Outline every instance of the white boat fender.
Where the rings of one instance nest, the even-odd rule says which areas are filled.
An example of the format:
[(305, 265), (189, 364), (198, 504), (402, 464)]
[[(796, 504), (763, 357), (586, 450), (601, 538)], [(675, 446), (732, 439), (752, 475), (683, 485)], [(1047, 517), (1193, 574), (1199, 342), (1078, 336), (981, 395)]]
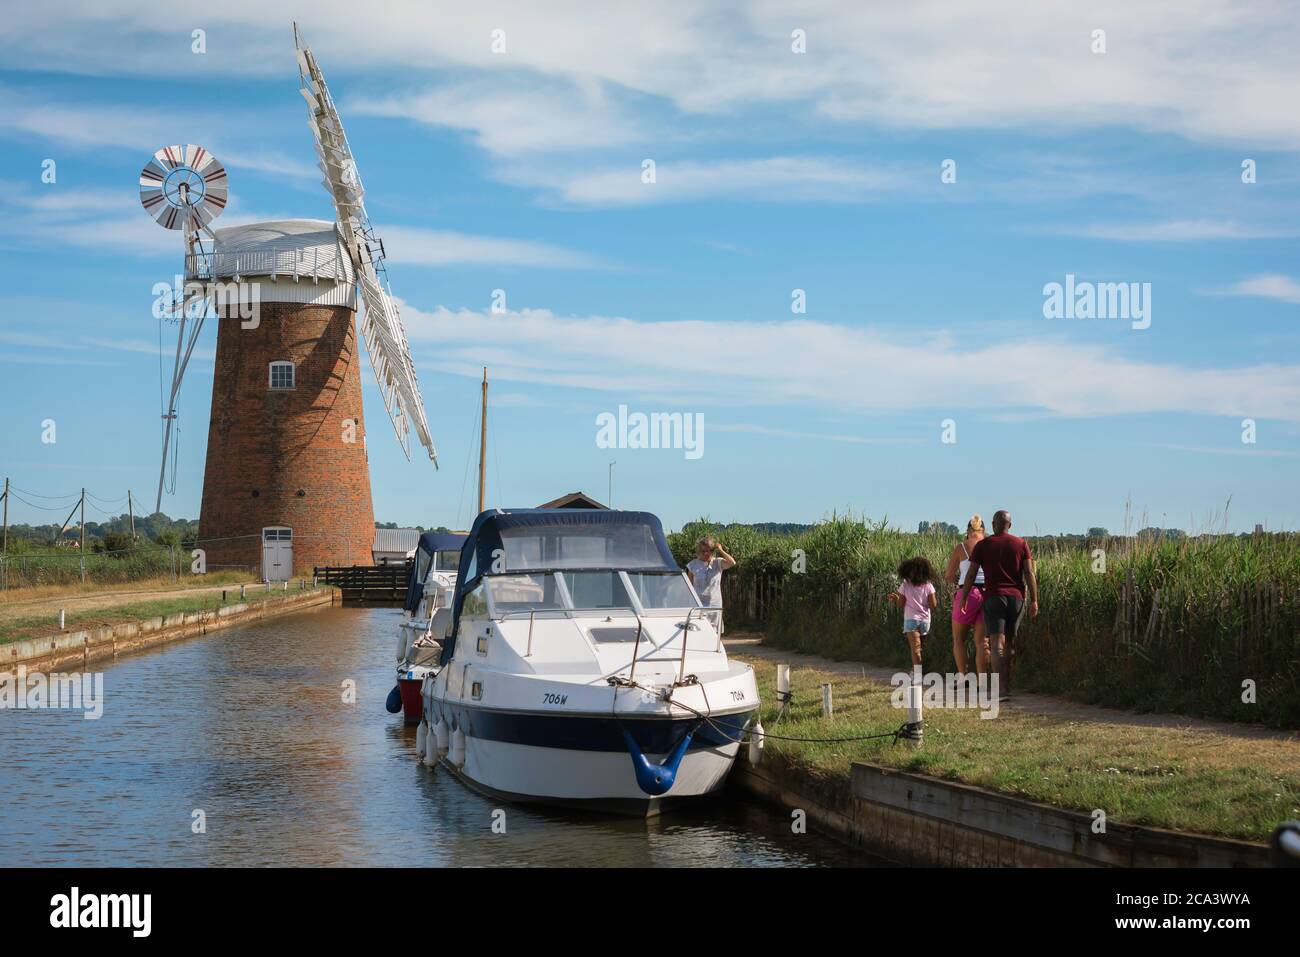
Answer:
[(428, 742), (428, 727), (423, 717), (417, 729), (416, 740), (416, 750), (417, 756), (422, 758), (425, 755)]
[(396, 661), (401, 662), (405, 660), (407, 656), (407, 644), (406, 627), (399, 628), (398, 642), (396, 652)]
[(760, 764), (762, 752), (765, 744), (765, 734), (761, 722), (756, 720), (750, 732), (750, 737), (747, 754), (750, 764), (756, 766)]
[(434, 747), (433, 752), (439, 757), (446, 755), (449, 749), (449, 730), (447, 725), (439, 718), (433, 726)]
[(448, 759), (452, 765), (458, 768), (463, 767), (466, 757), (466, 737), (463, 731), (458, 728), (451, 735), (451, 741)]

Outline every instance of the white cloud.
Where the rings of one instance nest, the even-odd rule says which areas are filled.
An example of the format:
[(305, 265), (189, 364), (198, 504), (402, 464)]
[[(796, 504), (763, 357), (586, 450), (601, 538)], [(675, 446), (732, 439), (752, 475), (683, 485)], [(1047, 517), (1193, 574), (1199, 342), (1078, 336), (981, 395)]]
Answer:
[[(116, 339), (99, 337), (81, 336), (79, 341), (87, 347), (98, 350), (124, 351), (158, 356), (160, 348), (158, 343), (139, 339)], [(203, 347), (195, 347), (191, 354), (192, 359), (211, 361), (215, 360), (215, 350)], [(164, 340), (162, 351), (170, 359), (173, 355), (175, 334), (170, 337), (174, 342), (168, 343)]]
[[(201, 142), (229, 169), (244, 169), (313, 182), (320, 177), (315, 166), (261, 146), (242, 146), (239, 139), (213, 132), (234, 129), (255, 133), (262, 126), (257, 118), (228, 111), (223, 114), (205, 109), (177, 112), (143, 106), (100, 103), (89, 105), (63, 103), (43, 94), (34, 97), (29, 91), (0, 87), (0, 135), (37, 137), (58, 145), (83, 149), (110, 148), (137, 151), (142, 168), (156, 150), (174, 143)], [(303, 115), (304, 144), (308, 141), (305, 107)]]
[[(596, 116), (609, 89), (657, 98), (683, 115), (725, 117), (768, 105), (790, 105), (842, 123), (872, 122), (905, 129), (1027, 128), (1032, 130), (1127, 128), (1263, 149), (1300, 147), (1300, 59), (1300, 20), (1289, 2), (1234, 3), (1230, 0), (1097, 0), (1085, 5), (1009, 0), (976, 4), (921, 0), (900, 4), (847, 4), (833, 0), (809, 0), (794, 10), (783, 0), (658, 5), (651, 14), (635, 4), (607, 4), (595, 9), (582, 0), (434, 5), (418, 0), (374, 0), (360, 17), (351, 0), (317, 0), (305, 29), (331, 79), (346, 69), (384, 72), (446, 70), (461, 78), (486, 76), (527, 105), (537, 78), (593, 92)], [(181, 60), (189, 76), (218, 81), (232, 75), (293, 76), (294, 67), (284, 11), (261, 0), (227, 0), (216, 23), (201, 0), (174, 0), (167, 4), (104, 0), (91, 7), (77, 0), (51, 0), (8, 12), (0, 50), (9, 69), (172, 76)], [(488, 147), (514, 150), (528, 140), (547, 142), (544, 129), (513, 133), (522, 111), (485, 93), (462, 113), (438, 99), (425, 106), (430, 121), (474, 129)], [(175, 30), (176, 23), (208, 23), (208, 55), (190, 55), (188, 32)], [(790, 31), (795, 25), (807, 31), (807, 54), (790, 52)], [(1108, 31), (1108, 53), (1091, 53), (1091, 32), (1101, 25)], [(507, 52), (491, 53), (491, 30), (506, 30)], [(567, 135), (580, 135), (586, 124), (576, 123)]]
[(392, 225), (381, 229), (388, 261), (392, 263), (437, 266), (464, 264), (481, 264), (563, 268), (605, 268), (608, 264), (599, 257), (545, 243)]
[(1229, 295), (1266, 298), (1300, 305), (1300, 282), (1286, 276), (1265, 274), (1243, 279), (1225, 290), (1224, 294)]
[[(886, 6), (811, 0), (794, 11), (774, 0), (738, 5), (722, 0), (664, 5), (649, 16), (634, 5), (605, 5), (596, 13), (579, 0), (429, 6), (421, 0), (375, 0), (362, 18), (345, 0), (318, 0), (305, 30), (349, 115), (379, 114), (467, 132), (496, 159), (506, 181), (548, 189), (569, 203), (622, 205), (716, 196), (860, 201), (880, 187), (880, 172), (784, 155), (715, 164), (670, 162), (682, 142), (744, 141), (752, 126), (789, 131), (790, 139), (840, 131), (1011, 129), (1033, 134), (1120, 129), (1179, 136), (1251, 150), (1300, 149), (1299, 21), (1288, 4), (1265, 1), (1244, 9), (1228, 0), (1099, 0), (1082, 8), (1013, 0), (970, 5), (924, 0)], [(9, 69), (170, 76), (180, 57), (196, 89), (242, 75), (297, 80), (284, 13), (261, 1), (229, 0), (208, 30), (209, 54), (196, 57), (172, 23), (209, 21), (209, 7), (194, 0), (173, 0), (160, 17), (158, 4), (102, 0), (92, 12), (72, 0), (54, 0), (10, 15), (0, 48)], [(265, 118), (222, 110), (174, 110), (46, 102), (0, 89), (0, 127), (87, 146), (114, 145), (149, 151), (186, 135), (203, 142), (228, 164), (314, 183), (311, 165), (252, 144)], [(1189, 222), (1093, 226), (1097, 238), (1167, 241), (1278, 235), (1234, 223)], [(1127, 191), (1138, 188), (1084, 169), (1064, 181), (1057, 169), (1003, 185), (1025, 200), (1079, 188)], [(656, 155), (663, 166), (658, 190), (640, 190), (639, 160)], [(809, 37), (806, 55), (790, 52), (790, 32), (795, 21)], [(1108, 30), (1108, 53), (1091, 53), (1091, 32), (1101, 23)], [(491, 53), (490, 34), (505, 29), (507, 52)], [(1000, 188), (970, 180), (967, 196)], [(355, 89), (355, 73), (365, 74), (365, 89)]]
[(897, 190), (900, 175), (821, 157), (779, 156), (770, 158), (705, 162), (664, 160), (656, 163), (654, 183), (642, 182), (642, 166), (639, 160), (624, 167), (591, 173), (574, 172), (571, 167), (531, 166), (505, 174), (515, 182), (548, 186), (566, 202), (578, 205), (635, 205), (686, 201), (702, 197), (774, 201), (862, 201), (889, 188)]
[[(180, 232), (161, 228), (139, 208), (134, 190), (77, 190), (60, 187), (38, 187), (0, 179), (0, 210), (13, 210), (14, 216), (0, 225), (0, 233), (21, 234), (27, 243), (34, 239), (83, 248), (143, 255), (176, 255), (178, 267), (183, 245)], [(601, 257), (545, 243), (507, 238), (389, 225), (380, 230), (391, 263), (440, 266), (472, 264), (583, 269), (613, 268)], [(215, 224), (216, 229), (279, 218), (293, 218), (240, 210), (236, 200)]]
[[(1197, 367), (1130, 359), (1108, 345), (1087, 346), (1047, 337), (1015, 336), (973, 349), (958, 338), (937, 335), (921, 350), (912, 339), (879, 327), (854, 327), (802, 320), (776, 322), (648, 321), (603, 317), (560, 317), (547, 310), (525, 310), (499, 315), (441, 308), (426, 313), (405, 304), (403, 318), (415, 346), (417, 367), (431, 366), (460, 373), (489, 363), (496, 379), (596, 390), (615, 396), (646, 396), (707, 409), (711, 405), (801, 405), (841, 413), (888, 413), (924, 407), (952, 413), (964, 410), (1041, 411), (1062, 416), (1103, 416), (1167, 412), (1300, 421), (1300, 364), (1279, 362), (1237, 367)], [(970, 376), (983, 369), (989, 373), (977, 406), (971, 404)], [(688, 348), (690, 343), (716, 343), (716, 349)]]
[(1094, 224), (1075, 229), (1067, 227), (1052, 231), (1060, 234), (1127, 242), (1185, 242), (1211, 240), (1244, 240), (1282, 238), (1298, 235), (1295, 229), (1275, 229), (1251, 226), (1225, 220), (1171, 220), (1162, 222), (1117, 224)]
[(809, 439), (850, 444), (865, 444), (914, 445), (921, 444), (923, 440), (916, 437), (876, 437), (839, 433), (825, 433), (782, 429), (754, 424), (740, 423), (718, 423), (708, 422), (709, 431), (753, 434), (783, 438)]
[(1202, 455), (1208, 454), (1253, 457), (1278, 458), (1300, 458), (1300, 451), (1276, 449), (1266, 449), (1242, 447), (1226, 447), (1202, 446), (1168, 443), (1155, 443), (1154, 447), (1167, 450), (1187, 452)]
[(346, 102), (340, 110), (345, 119), (354, 115), (394, 117), (471, 132), (479, 146), (494, 154), (511, 157), (530, 156), (539, 151), (567, 151), (609, 147), (628, 142), (639, 135), (635, 125), (615, 107), (602, 87), (534, 80), (511, 87), (481, 80), (436, 86), (423, 92), (374, 98), (360, 98)]

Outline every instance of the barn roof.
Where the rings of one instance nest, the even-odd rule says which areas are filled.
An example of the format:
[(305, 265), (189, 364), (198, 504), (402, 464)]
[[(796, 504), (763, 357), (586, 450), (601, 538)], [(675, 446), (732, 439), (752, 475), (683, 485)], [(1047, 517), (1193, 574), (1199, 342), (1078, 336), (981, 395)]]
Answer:
[(607, 509), (608, 507), (580, 491), (575, 491), (538, 506), (538, 508), (547, 509), (575, 508), (596, 509)]
[(420, 530), (416, 528), (376, 528), (372, 552), (395, 553), (405, 554), (414, 550), (418, 545), (421, 534)]

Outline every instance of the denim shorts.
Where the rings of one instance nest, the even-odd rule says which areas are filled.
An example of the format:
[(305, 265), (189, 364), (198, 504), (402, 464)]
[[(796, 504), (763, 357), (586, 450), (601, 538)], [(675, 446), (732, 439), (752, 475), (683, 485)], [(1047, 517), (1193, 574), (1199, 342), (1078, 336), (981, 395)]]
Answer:
[(905, 634), (909, 632), (916, 631), (923, 636), (928, 634), (930, 627), (930, 620), (921, 620), (906, 618), (903, 623), (903, 631)]

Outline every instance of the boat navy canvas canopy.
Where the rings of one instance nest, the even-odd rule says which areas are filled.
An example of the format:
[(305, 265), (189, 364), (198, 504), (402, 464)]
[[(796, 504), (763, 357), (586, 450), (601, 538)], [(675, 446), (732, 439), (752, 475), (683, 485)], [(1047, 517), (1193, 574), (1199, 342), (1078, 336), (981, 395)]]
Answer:
[(649, 512), (605, 510), (564, 510), (540, 509), (496, 509), (482, 512), (475, 521), (461, 555), (454, 602), (452, 639), (444, 644), (443, 664), (451, 659), (464, 596), (474, 589), (484, 574), (526, 574), (533, 571), (599, 569), (639, 570), (653, 572), (681, 572), (670, 550), (659, 519)]
[(408, 585), (403, 608), (409, 612), (417, 611), (422, 597), (424, 583), (433, 555), (441, 551), (460, 551), (468, 538), (467, 534), (430, 531), (426, 531), (420, 536), (408, 579)]

